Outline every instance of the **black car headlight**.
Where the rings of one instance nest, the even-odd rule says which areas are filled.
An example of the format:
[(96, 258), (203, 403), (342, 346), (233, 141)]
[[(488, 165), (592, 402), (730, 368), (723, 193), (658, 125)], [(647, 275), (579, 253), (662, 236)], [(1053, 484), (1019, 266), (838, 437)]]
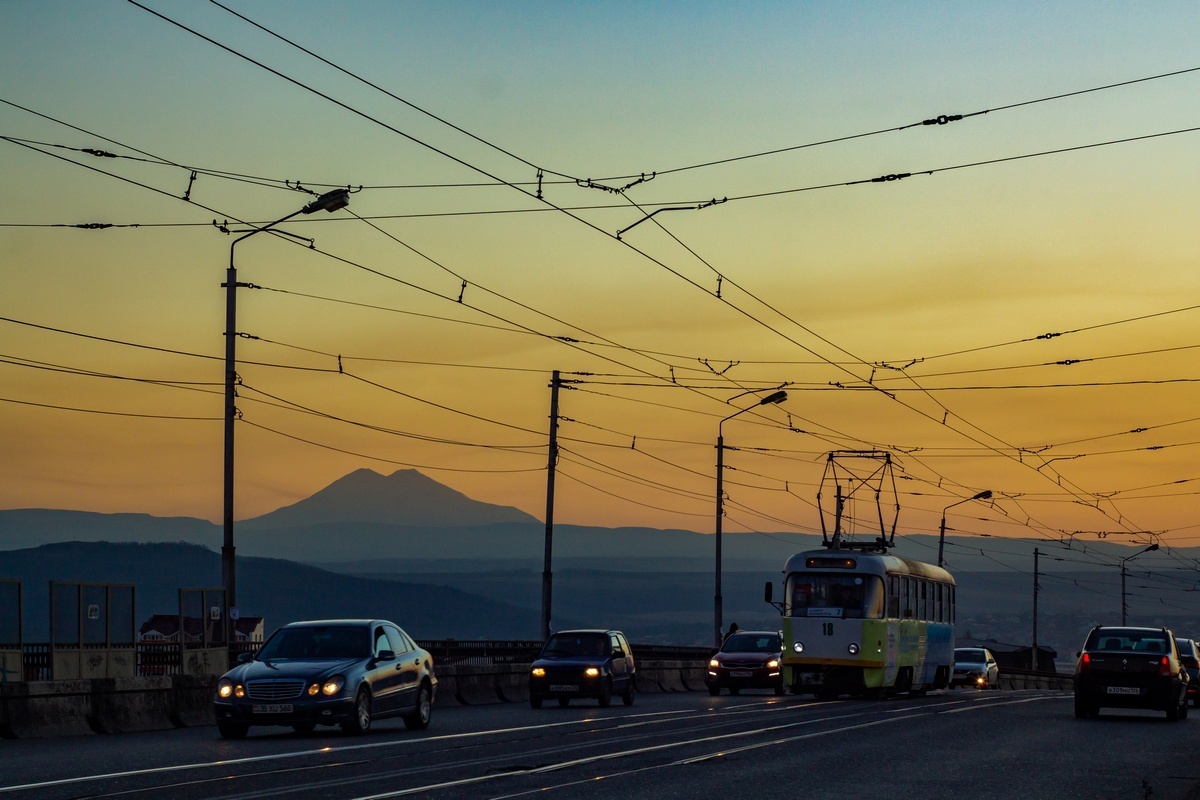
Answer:
[[(344, 688), (346, 681), (344, 676), (339, 674), (330, 677), (324, 680), (320, 685), (320, 693), (327, 697), (336, 695)], [(316, 694), (312, 692), (310, 687), (310, 694)]]
[(779, 659), (772, 659), (766, 662), (766, 667), (770, 669), (774, 669), (779, 667)]
[(710, 660), (709, 665), (710, 668), (718, 668), (721, 666), (721, 662), (718, 659), (714, 658)]
[(533, 667), (531, 670), (531, 677), (537, 678), (541, 678), (545, 677), (546, 673), (545, 669), (541, 667)]
[(584, 671), (585, 676), (592, 678), (599, 677), (601, 673), (600, 669), (596, 667), (587, 667)]
[(231, 698), (234, 693), (234, 682), (228, 678), (222, 677), (217, 684), (217, 694), (219, 698), (226, 699)]

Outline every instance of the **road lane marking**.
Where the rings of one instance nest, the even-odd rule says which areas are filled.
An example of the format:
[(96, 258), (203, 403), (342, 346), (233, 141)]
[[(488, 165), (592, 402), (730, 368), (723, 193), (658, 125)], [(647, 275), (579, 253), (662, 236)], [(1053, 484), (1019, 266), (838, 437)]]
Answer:
[[(352, 800), (382, 800), (441, 789), (466, 786), (492, 780), (521, 775), (537, 775), (594, 763), (700, 744), (729, 740), (826, 722), (859, 717), (862, 713), (852, 713), (838, 717), (813, 719), (744, 731), (690, 739), (590, 756), (531, 768), (490, 774), (356, 797)], [(807, 734), (760, 745), (752, 745), (731, 750), (723, 750), (695, 759), (704, 760), (730, 752), (821, 735), (899, 721), (902, 717), (868, 723), (861, 723), (832, 731)], [(675, 763), (683, 764), (686, 760)]]
[[(552, 728), (578, 726), (629, 719), (647, 718), (637, 725), (673, 721), (669, 717), (688, 715), (699, 717), (714, 717), (729, 713), (724, 711), (713, 713), (685, 710), (650, 712), (616, 717), (588, 717), (584, 719), (432, 736), (349, 745), (329, 746), (319, 748), (229, 759), (145, 768), (65, 778), (0, 787), (0, 794), (18, 791), (76, 784), (105, 780), (210, 768), (218, 768), (299, 758), (331, 753), (347, 753), (355, 751), (412, 746), (418, 743), (448, 741), (541, 730)], [(778, 710), (805, 708), (812, 704), (805, 704), (800, 706), (781, 706)], [(622, 726), (618, 721), (614, 729)]]

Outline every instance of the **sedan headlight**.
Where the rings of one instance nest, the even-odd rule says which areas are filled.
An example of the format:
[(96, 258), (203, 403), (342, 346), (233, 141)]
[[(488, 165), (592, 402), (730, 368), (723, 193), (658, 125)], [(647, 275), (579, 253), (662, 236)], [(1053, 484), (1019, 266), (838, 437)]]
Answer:
[(233, 696), (234, 692), (234, 685), (233, 681), (227, 678), (223, 678), (218, 682), (217, 689), (217, 693), (220, 698), (227, 699)]
[(589, 667), (585, 669), (585, 675), (588, 677), (598, 677), (600, 674), (600, 669), (596, 667)]
[(345, 684), (345, 677), (341, 675), (334, 675), (324, 681), (321, 687), (321, 693), (326, 696), (332, 696), (338, 694), (343, 688)]
[(772, 659), (766, 662), (767, 668), (774, 669), (779, 667), (779, 659)]
[(720, 668), (720, 662), (717, 658), (710, 659), (709, 666), (712, 668)]
[(544, 668), (540, 667), (535, 667), (531, 669), (531, 676), (536, 678), (540, 678), (545, 677), (546, 672)]

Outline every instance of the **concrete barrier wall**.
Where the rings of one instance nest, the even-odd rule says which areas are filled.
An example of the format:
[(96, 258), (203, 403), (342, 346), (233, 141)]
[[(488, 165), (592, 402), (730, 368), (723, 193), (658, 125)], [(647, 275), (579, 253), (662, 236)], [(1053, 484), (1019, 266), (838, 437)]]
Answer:
[[(151, 730), (214, 725), (213, 702), (216, 677), (211, 675), (179, 675), (134, 678), (114, 677), (59, 681), (0, 683), (0, 738), (33, 738)], [(437, 670), (439, 683), (436, 695), (437, 706), (467, 706), (528, 702), (528, 665), (443, 666)], [(637, 693), (704, 692), (704, 665), (685, 661), (639, 661), (636, 676)], [(1000, 689), (1071, 689), (1071, 675), (1000, 674)]]
[(0, 738), (32, 738), (169, 729), (175, 727), (211, 725), (215, 723), (212, 700), (215, 689), (215, 678), (204, 679), (187, 676), (162, 676), (134, 678), (104, 678), (0, 684)]

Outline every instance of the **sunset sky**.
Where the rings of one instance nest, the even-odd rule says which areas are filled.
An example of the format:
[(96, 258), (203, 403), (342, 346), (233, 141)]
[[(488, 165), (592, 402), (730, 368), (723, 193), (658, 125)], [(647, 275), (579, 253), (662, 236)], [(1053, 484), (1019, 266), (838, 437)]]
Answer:
[[(1200, 428), (1200, 236), (1200, 18), (1194, 3), (480, 3), (6, 0), (0, 4), (0, 344), (0, 508), (53, 508), (221, 519), (225, 278), (233, 232), (280, 219), (335, 186), (353, 187), (349, 209), (299, 217), (237, 246), (238, 293), (237, 519), (252, 518), (306, 497), (354, 469), (416, 469), (472, 497), (544, 516), (551, 371), (561, 370), (557, 522), (713, 530), (716, 434), (725, 433), (726, 531), (821, 531), (815, 500), (830, 450), (885, 450), (894, 458), (901, 535), (936, 532), (944, 508), (988, 489), (994, 500), (957, 504), (946, 517), (953, 533), (1196, 547)], [(861, 494), (849, 507), (858, 531), (874, 527), (874, 503)], [(725, 419), (781, 386), (789, 400)]]

